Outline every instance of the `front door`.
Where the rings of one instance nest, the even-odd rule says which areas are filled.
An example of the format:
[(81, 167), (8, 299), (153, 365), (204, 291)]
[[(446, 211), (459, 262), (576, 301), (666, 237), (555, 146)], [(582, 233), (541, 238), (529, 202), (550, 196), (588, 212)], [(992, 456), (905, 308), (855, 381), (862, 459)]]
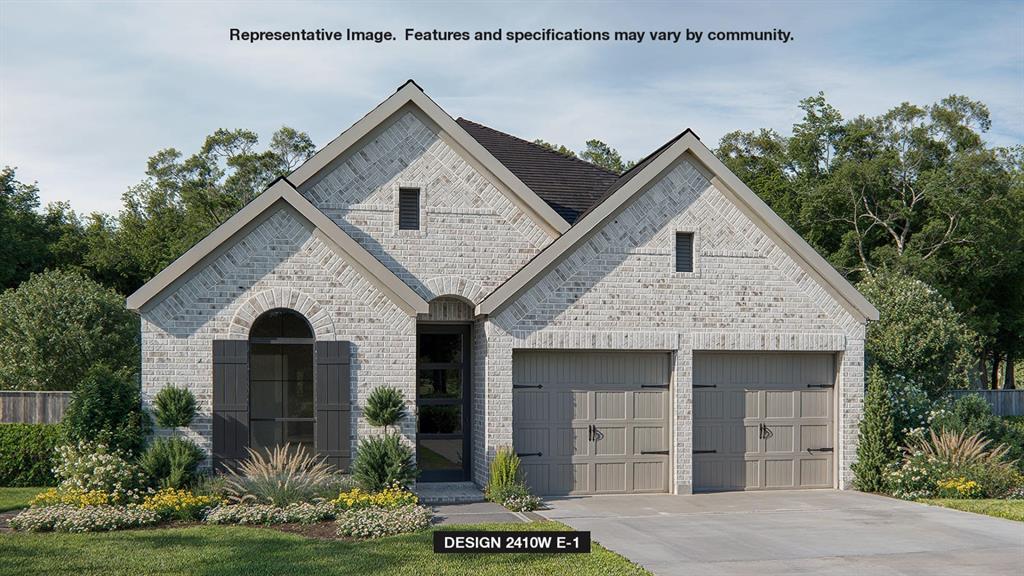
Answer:
[(419, 481), (463, 481), (469, 479), (471, 446), (470, 441), (470, 343), (471, 325), (420, 324), (418, 328), (417, 349), (417, 463), (421, 473)]

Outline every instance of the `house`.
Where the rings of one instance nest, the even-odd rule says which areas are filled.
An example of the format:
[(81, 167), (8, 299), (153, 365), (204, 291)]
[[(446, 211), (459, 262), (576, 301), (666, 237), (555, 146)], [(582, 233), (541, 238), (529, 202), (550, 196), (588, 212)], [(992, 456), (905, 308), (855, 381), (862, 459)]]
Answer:
[(164, 386), (188, 386), (197, 398), (201, 413), (187, 432), (210, 453), (213, 466), (229, 465), (245, 455), (245, 449), (292, 442), (308, 446), (344, 470), (361, 438), (378, 432), (359, 415), (370, 390), (387, 384), (404, 392), (411, 410), (399, 431), (416, 449), (421, 481), (487, 481), (488, 461), (499, 447), (515, 446), (532, 489), (543, 495), (849, 487), (862, 406), (865, 325), (878, 311), (714, 156), (691, 130), (678, 135), (624, 174), (614, 174), (465, 119), (453, 120), (411, 80), (284, 179), (278, 181), (126, 300), (142, 317), (142, 379), (145, 404)]

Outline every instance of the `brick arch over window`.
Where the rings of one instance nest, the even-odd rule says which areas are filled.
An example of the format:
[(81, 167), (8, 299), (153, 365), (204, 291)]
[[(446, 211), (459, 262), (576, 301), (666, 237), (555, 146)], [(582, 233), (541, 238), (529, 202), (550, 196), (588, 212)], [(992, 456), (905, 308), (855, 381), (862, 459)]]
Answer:
[(253, 322), (263, 313), (276, 308), (292, 309), (304, 316), (312, 327), (317, 340), (334, 340), (336, 334), (334, 324), (328, 313), (311, 297), (297, 290), (284, 288), (275, 288), (253, 294), (239, 308), (232, 319), (229, 329), (230, 339), (248, 339)]
[(454, 296), (465, 300), (474, 305), (478, 304), (487, 294), (483, 287), (469, 280), (458, 276), (448, 275), (436, 276), (423, 283), (426, 289), (430, 291), (432, 297), (427, 299), (429, 300), (434, 297), (445, 296)]

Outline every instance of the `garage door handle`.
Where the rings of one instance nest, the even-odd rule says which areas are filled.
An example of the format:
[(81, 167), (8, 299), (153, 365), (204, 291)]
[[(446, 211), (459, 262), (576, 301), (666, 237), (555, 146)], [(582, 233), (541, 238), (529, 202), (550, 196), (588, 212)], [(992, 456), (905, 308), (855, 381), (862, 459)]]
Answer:
[(717, 450), (694, 450), (693, 453), (696, 454), (706, 454), (717, 453)]
[(668, 455), (669, 451), (668, 450), (664, 450), (644, 451), (643, 450), (639, 453), (642, 455)]
[(519, 457), (524, 457), (533, 456), (542, 457), (544, 453), (540, 452), (535, 452), (537, 453), (517, 453), (518, 458)]
[(807, 449), (808, 452), (833, 452), (833, 448), (819, 448), (817, 449)]

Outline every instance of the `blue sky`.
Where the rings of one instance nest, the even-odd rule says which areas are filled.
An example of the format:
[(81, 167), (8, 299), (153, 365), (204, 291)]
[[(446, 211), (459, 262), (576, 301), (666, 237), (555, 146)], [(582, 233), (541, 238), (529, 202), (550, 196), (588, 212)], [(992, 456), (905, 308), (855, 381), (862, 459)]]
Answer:
[[(193, 153), (207, 134), (219, 128), (253, 128), (265, 139), (282, 124), (309, 132), (317, 146), (324, 145), (412, 77), (452, 116), (463, 116), (525, 138), (541, 138), (580, 149), (587, 138), (604, 139), (631, 160), (641, 157), (689, 126), (712, 148), (728, 130), (770, 127), (786, 133), (799, 116), (797, 101), (820, 90), (848, 117), (879, 113), (905, 100), (924, 105), (956, 92), (988, 103), (994, 120), (988, 141), (1000, 145), (1024, 143), (1024, 2), (666, 2), (262, 3), (149, 2), (144, 4), (0, 1), (0, 164), (17, 166), (20, 180), (39, 182), (43, 201), (68, 200), (76, 210), (118, 212), (123, 191), (143, 178), (147, 157), (165, 146)], [(522, 45), (473, 43), (267, 43), (256, 45), (227, 41), (230, 27), (258, 30), (327, 29), (390, 30), (400, 36), (405, 28), (455, 30), (533, 30), (542, 28), (604, 30), (790, 30), (793, 42), (714, 44), (535, 43)]]

